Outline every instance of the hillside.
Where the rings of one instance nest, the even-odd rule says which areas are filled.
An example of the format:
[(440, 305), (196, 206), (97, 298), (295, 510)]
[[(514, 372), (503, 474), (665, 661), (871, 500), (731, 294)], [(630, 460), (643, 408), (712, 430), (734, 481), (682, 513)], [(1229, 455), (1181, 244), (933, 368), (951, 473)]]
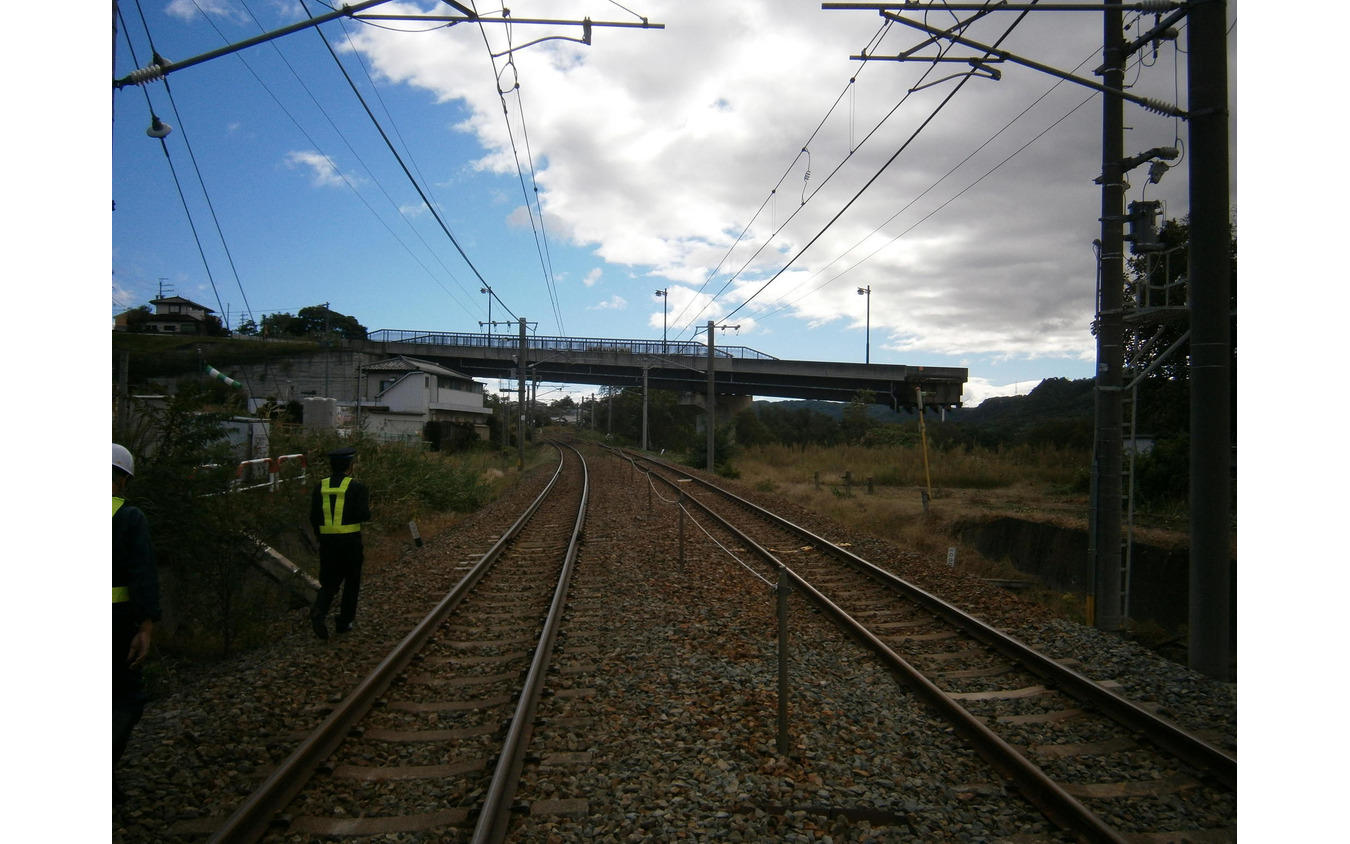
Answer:
[[(1094, 411), (1094, 379), (1049, 378), (1043, 381), (1027, 395), (989, 398), (975, 408), (961, 408), (946, 412), (942, 423), (944, 427), (978, 429), (995, 434), (1000, 438), (1015, 439), (1039, 430), (1058, 430), (1063, 433), (1078, 432), (1084, 428), (1090, 434)], [(842, 421), (847, 404), (822, 401), (795, 401), (773, 402), (758, 401), (753, 404), (758, 411), (771, 404), (779, 411), (809, 411), (821, 414), (837, 422)], [(917, 417), (911, 413), (897, 412), (878, 405), (868, 407), (868, 416), (879, 424), (900, 424), (913, 423)]]

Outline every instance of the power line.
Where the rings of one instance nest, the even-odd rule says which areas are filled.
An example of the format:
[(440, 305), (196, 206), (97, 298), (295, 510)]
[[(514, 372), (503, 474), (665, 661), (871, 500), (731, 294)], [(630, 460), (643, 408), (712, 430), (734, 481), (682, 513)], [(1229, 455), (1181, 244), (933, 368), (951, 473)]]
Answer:
[[(443, 231), (475, 275), (485, 287), (491, 287), (454, 236), (408, 167), (347, 72), (326, 38), (319, 32), (319, 37), (387, 147), (422, 200)], [(507, 305), (498, 298), (498, 302), (514, 317), (515, 315)], [(309, 16), (308, 8), (302, 0), (301, 5)]]

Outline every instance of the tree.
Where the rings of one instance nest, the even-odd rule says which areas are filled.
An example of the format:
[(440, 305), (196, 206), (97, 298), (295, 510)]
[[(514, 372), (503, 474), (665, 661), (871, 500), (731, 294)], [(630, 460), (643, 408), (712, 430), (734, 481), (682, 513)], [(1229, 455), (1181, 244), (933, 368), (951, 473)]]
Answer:
[[(1131, 372), (1136, 375), (1147, 373), (1139, 389), (1135, 417), (1138, 430), (1157, 435), (1175, 435), (1189, 430), (1190, 345), (1187, 332), (1190, 326), (1188, 309), (1189, 221), (1185, 218), (1166, 221), (1158, 231), (1162, 251), (1137, 255), (1130, 260), (1126, 289), (1127, 324), (1135, 329), (1126, 333), (1125, 354)], [(1237, 242), (1235, 227), (1231, 229), (1230, 252), (1232, 278), (1231, 293), (1231, 337), (1233, 357), (1231, 372), (1234, 397), (1237, 383), (1236, 349), (1237, 345)], [(1233, 401), (1235, 425), (1237, 404)]]
[(841, 432), (845, 441), (852, 443), (858, 443), (864, 440), (869, 430), (877, 425), (876, 421), (870, 416), (870, 408), (875, 402), (875, 393), (870, 390), (863, 390), (856, 394), (844, 409), (841, 425)]
[(354, 318), (334, 311), (323, 304), (301, 308), (297, 314), (279, 313), (264, 316), (262, 322), (262, 333), (268, 336), (321, 337), (332, 332), (346, 339), (366, 339), (367, 329)]
[[(1136, 330), (1126, 333), (1125, 356), (1134, 372), (1139, 373), (1152, 366), (1149, 378), (1189, 381), (1189, 340), (1184, 336), (1189, 328), (1185, 307), (1188, 301), (1189, 220), (1166, 220), (1159, 230), (1158, 240), (1162, 247), (1159, 251), (1140, 254), (1131, 257), (1125, 287), (1125, 305), (1128, 319), (1132, 316)], [(1237, 265), (1237, 248), (1236, 231), (1232, 227), (1230, 245), (1232, 284), (1233, 344), (1236, 351)]]

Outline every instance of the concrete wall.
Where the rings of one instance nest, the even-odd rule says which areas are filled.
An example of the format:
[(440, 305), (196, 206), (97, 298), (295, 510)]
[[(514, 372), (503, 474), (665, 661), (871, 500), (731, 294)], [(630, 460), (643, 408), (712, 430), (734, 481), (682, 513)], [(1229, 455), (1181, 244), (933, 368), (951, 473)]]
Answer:
[[(988, 558), (1010, 562), (1021, 572), (1033, 577), (1048, 589), (1083, 594), (1087, 592), (1088, 538), (1086, 531), (1003, 516), (987, 521), (962, 523), (957, 529), (958, 536)], [(1180, 631), (1187, 625), (1189, 613), (1189, 554), (1186, 548), (1171, 549), (1135, 543), (1132, 548), (1130, 571), (1130, 603), (1128, 615), (1132, 620), (1153, 622), (1170, 631)], [(1236, 607), (1237, 569), (1234, 560), (1231, 578), (1233, 607)]]

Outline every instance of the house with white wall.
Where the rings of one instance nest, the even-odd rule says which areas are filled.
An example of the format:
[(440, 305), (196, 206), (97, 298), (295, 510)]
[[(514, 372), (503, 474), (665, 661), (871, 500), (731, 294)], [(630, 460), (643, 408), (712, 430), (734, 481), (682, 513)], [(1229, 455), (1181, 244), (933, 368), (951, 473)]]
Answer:
[(485, 406), (484, 386), (467, 376), (433, 362), (403, 356), (399, 356), (361, 367), (361, 395), (358, 408), (361, 429), (367, 433), (392, 439), (430, 440), (437, 445), (441, 437), (436, 433), (448, 427), (465, 428), (484, 441), (488, 438), (492, 409)]

